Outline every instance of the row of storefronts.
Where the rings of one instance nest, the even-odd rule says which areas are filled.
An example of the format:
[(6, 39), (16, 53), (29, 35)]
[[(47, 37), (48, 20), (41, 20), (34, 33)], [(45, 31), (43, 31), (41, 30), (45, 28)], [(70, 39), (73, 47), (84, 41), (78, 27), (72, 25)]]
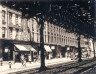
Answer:
[[(41, 55), (40, 47), (39, 43), (33, 43), (35, 42), (31, 43), (33, 42), (29, 43), (31, 42), (20, 41), (6, 40), (0, 40), (0, 47), (1, 45), (0, 50), (0, 58), (2, 58), (4, 62), (5, 61), (11, 60), (15, 62), (20, 62), (21, 60), (21, 56), (23, 55), (26, 60), (27, 61), (31, 61), (29, 60), (34, 61), (40, 61)], [(63, 57), (67, 58), (71, 58), (73, 60), (77, 60), (78, 58), (78, 48), (77, 48), (73, 46), (67, 46), (67, 45), (64, 47), (59, 46), (61, 45), (50, 45), (46, 44), (44, 45), (45, 51), (45, 59), (61, 58)], [(82, 58), (88, 58), (92, 57), (93, 51), (90, 49), (85, 48), (81, 48), (82, 52)]]
[[(28, 61), (31, 59), (31, 61), (39, 60), (40, 62), (40, 51), (39, 47), (40, 47), (39, 43), (31, 43), (30, 45), (30, 42), (20, 41), (6, 40), (2, 40), (0, 41), (1, 47), (0, 58), (4, 59), (2, 60), (4, 61), (13, 60), (15, 62), (20, 62), (21, 56), (22, 54), (25, 58), (27, 62)], [(44, 44), (45, 52), (45, 59), (49, 59), (58, 58), (67, 57), (65, 58), (71, 57), (70, 54), (72, 52), (78, 50), (74, 47), (69, 47), (69, 46), (62, 47), (59, 45), (50, 45), (46, 44), (45, 46)], [(69, 49), (71, 48), (71, 50)]]

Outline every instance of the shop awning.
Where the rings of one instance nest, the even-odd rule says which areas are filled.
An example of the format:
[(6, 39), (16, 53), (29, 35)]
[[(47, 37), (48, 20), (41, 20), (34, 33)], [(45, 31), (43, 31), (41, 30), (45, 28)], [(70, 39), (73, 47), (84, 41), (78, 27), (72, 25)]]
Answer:
[(16, 47), (21, 51), (31, 51), (29, 50), (36, 52), (36, 50), (30, 45), (23, 45), (15, 44)]
[(55, 48), (55, 46), (51, 46), (51, 49), (54, 50)]
[(52, 52), (52, 51), (48, 45), (44, 45), (45, 50), (48, 52)]
[(32, 51), (36, 52), (36, 48), (35, 50), (31, 45), (24, 45), (25, 48)]
[(30, 51), (27, 49), (22, 45), (15, 44), (16, 47), (21, 51)]

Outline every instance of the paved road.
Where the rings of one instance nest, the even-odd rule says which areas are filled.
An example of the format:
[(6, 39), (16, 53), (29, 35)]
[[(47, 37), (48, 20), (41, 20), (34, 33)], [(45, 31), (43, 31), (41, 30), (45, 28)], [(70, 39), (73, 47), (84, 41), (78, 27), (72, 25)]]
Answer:
[(83, 74), (96, 74), (96, 65), (92, 67), (80, 73)]
[(83, 72), (86, 70), (87, 70), (96, 65), (96, 61), (95, 63), (96, 59), (90, 59), (88, 60), (84, 60), (83, 62), (79, 62), (79, 63), (75, 61), (76, 62), (72, 62), (64, 63), (52, 66), (48, 66), (48, 69), (45, 71), (40, 72), (38, 68), (36, 69), (31, 69), (17, 72), (13, 73), (9, 73), (12, 74), (81, 74), (79, 73), (84, 74)]

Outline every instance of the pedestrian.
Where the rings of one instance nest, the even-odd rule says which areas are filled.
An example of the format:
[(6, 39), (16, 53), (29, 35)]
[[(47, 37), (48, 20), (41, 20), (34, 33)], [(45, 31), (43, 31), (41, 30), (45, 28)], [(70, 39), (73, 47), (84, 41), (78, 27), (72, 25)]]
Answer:
[(21, 54), (21, 62), (23, 66), (24, 64), (24, 56), (25, 55)]
[(29, 63), (31, 63), (31, 55), (28, 56)]
[(11, 70), (12, 65), (11, 61), (9, 61), (9, 67)]
[(26, 68), (26, 59), (24, 59), (23, 67), (24, 65)]
[(3, 60), (4, 59), (0, 58), (0, 63), (1, 67), (3, 64)]

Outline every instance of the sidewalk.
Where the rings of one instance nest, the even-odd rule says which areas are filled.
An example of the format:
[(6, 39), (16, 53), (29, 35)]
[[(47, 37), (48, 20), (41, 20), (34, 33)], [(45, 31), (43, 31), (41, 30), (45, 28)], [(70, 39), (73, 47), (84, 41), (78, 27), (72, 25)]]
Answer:
[[(8, 64), (6, 65), (0, 66), (0, 74), (6, 74), (19, 71), (24, 70), (30, 69), (39, 68), (40, 66), (40, 61), (36, 61), (38, 62), (31, 62), (31, 65), (28, 61), (26, 64), (26, 67), (25, 67), (21, 65), (23, 64), (19, 63), (12, 64), (12, 68), (10, 69)], [(48, 66), (57, 64), (69, 62), (74, 61), (75, 60), (71, 60), (70, 58), (55, 58), (57, 59), (45, 60), (45, 65)]]

